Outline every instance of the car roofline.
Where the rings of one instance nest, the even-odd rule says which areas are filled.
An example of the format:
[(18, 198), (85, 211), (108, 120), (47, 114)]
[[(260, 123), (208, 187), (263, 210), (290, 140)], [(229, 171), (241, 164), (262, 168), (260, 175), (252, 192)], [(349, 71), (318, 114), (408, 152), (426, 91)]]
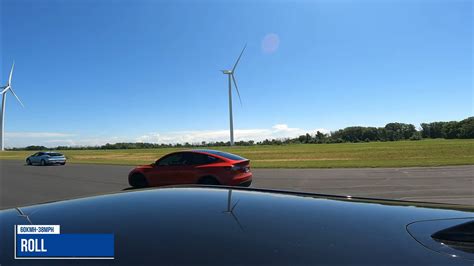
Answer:
[(188, 152), (196, 153), (201, 154), (207, 155), (210, 156), (217, 158), (221, 160), (224, 160), (226, 162), (233, 162), (235, 161), (222, 156), (208, 152), (204, 150), (189, 150)]
[(187, 149), (185, 150), (181, 150), (168, 153), (162, 156), (156, 160), (154, 161), (160, 160), (160, 159), (172, 154), (188, 152), (191, 153), (195, 153), (207, 155), (212, 156), (225, 161), (228, 162), (239, 162), (250, 161), (250, 159), (244, 158), (241, 160), (233, 160), (207, 151), (214, 151), (221, 152), (223, 151), (208, 149)]
[(129, 188), (119, 191), (107, 193), (100, 193), (88, 195), (49, 201), (46, 201), (29, 205), (15, 206), (9, 206), (0, 209), (0, 211), (19, 208), (33, 207), (51, 203), (59, 203), (65, 201), (85, 199), (102, 196), (116, 195), (124, 193), (131, 193), (154, 190), (180, 188), (209, 188), (213, 189), (226, 190), (230, 189), (240, 191), (244, 191), (274, 194), (278, 194), (303, 197), (336, 200), (357, 203), (367, 203), (400, 206), (410, 206), (427, 208), (444, 209), (468, 212), (474, 212), (474, 206), (465, 204), (442, 203), (419, 201), (411, 201), (392, 199), (378, 198), (362, 197), (346, 195), (325, 194), (287, 190), (266, 188), (258, 188), (234, 186), (212, 185), (190, 184), (184, 185), (176, 185), (156, 187), (140, 188)]
[(404, 203), (408, 206), (428, 205), (439, 206), (452, 206), (457, 207), (462, 206), (471, 211), (474, 212), (474, 206), (465, 204), (443, 203), (430, 202), (422, 201), (410, 201), (393, 199), (379, 198), (363, 197), (347, 195), (328, 194), (299, 191), (286, 190), (282, 189), (262, 188), (245, 187), (237, 186), (211, 185), (193, 184), (188, 185), (184, 185), (166, 186), (169, 188), (173, 187), (178, 188), (212, 188), (229, 189), (245, 191), (249, 191), (265, 193), (276, 194), (284, 194), (304, 197), (332, 199), (339, 200), (361, 202), (371, 202), (375, 203), (379, 202), (387, 205), (391, 202), (395, 205), (403, 205), (405, 204), (394, 204), (396, 203)]
[(211, 156), (224, 160), (228, 162), (239, 162), (250, 161), (250, 159), (244, 158), (241, 160), (236, 160), (230, 159), (220, 155), (209, 152), (209, 151), (213, 151), (225, 153), (229, 153), (228, 152), (218, 151), (220, 150), (204, 149), (196, 149), (194, 150), (186, 150), (186, 152), (190, 152), (203, 154)]

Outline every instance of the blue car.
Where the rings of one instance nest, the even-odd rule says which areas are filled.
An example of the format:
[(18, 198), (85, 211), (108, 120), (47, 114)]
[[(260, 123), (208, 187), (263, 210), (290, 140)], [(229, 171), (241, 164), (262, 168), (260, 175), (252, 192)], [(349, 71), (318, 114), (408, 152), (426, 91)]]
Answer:
[(26, 164), (29, 165), (38, 164), (43, 166), (56, 164), (65, 165), (66, 163), (66, 158), (63, 154), (55, 152), (38, 152), (26, 158)]

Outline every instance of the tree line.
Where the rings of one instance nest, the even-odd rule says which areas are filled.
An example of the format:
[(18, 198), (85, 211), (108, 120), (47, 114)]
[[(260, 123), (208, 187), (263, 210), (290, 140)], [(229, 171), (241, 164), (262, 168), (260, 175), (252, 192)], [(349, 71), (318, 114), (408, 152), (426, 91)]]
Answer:
[[(235, 146), (270, 145), (295, 144), (313, 144), (357, 142), (386, 141), (413, 140), (420, 140), (424, 138), (468, 139), (474, 138), (474, 117), (469, 117), (463, 120), (457, 121), (422, 123), (418, 131), (413, 124), (397, 123), (389, 123), (382, 127), (373, 127), (353, 126), (333, 131), (328, 134), (324, 133), (318, 131), (314, 134), (307, 133), (295, 138), (273, 139), (267, 139), (262, 141), (256, 142), (252, 140), (235, 142)], [(231, 143), (222, 141), (216, 142), (204, 142), (198, 143), (157, 144), (155, 143), (122, 143), (108, 144), (97, 146), (84, 146), (80, 147), (74, 146), (60, 146), (53, 148), (49, 148), (42, 146), (30, 146), (22, 148), (13, 148), (8, 150), (95, 150), (100, 149), (104, 150), (125, 149), (148, 149), (174, 147), (208, 147), (227, 146)]]

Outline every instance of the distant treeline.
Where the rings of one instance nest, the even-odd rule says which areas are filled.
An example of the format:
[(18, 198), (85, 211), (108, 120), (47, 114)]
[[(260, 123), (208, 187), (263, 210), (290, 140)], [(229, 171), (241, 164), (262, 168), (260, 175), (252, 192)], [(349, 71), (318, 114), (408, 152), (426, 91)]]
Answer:
[[(315, 144), (334, 143), (357, 142), (384, 141), (415, 140), (420, 140), (424, 138), (468, 139), (474, 138), (474, 116), (460, 121), (421, 123), (421, 130), (417, 130), (413, 124), (397, 123), (389, 123), (382, 127), (371, 127), (353, 126), (342, 129), (327, 134), (317, 131), (315, 135), (307, 133), (296, 138), (274, 139), (267, 139), (262, 141), (256, 142), (252, 140), (246, 141), (237, 141), (234, 145), (241, 146), (264, 145), (273, 145), (310, 143)], [(8, 150), (95, 150), (100, 149), (104, 150), (123, 149), (146, 149), (176, 147), (204, 147), (229, 146), (229, 142), (203, 142), (199, 143), (158, 144), (150, 143), (123, 143), (107, 144), (99, 146), (69, 147), (71, 146), (59, 146), (55, 148), (49, 148), (42, 146), (30, 146), (23, 148), (14, 148)]]

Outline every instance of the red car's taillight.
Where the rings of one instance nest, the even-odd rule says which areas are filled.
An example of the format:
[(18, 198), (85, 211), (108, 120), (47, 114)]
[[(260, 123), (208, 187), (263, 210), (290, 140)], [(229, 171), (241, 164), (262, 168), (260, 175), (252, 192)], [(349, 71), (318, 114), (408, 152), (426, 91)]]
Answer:
[(235, 165), (231, 167), (230, 170), (236, 172), (246, 173), (250, 171), (250, 167), (248, 166), (243, 166)]

